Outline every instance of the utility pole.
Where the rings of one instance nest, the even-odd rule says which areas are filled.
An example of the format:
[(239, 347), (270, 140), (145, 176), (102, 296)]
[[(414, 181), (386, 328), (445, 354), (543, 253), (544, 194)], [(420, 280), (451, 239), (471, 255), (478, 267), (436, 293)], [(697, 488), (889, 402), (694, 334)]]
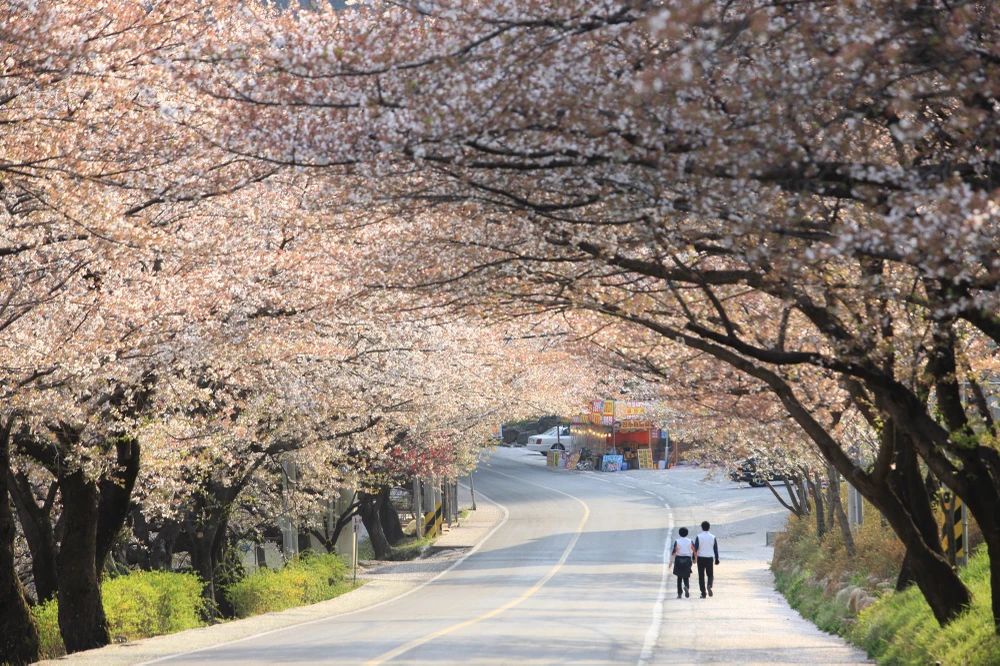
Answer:
[(412, 504), (416, 528), (415, 533), (418, 539), (424, 537), (423, 514), (424, 514), (421, 493), (421, 482), (419, 478), (414, 478), (412, 482)]
[(452, 527), (452, 517), (453, 509), (452, 505), (453, 503), (451, 495), (451, 483), (449, 480), (445, 479), (442, 486), (443, 494), (443, 507), (444, 513), (449, 529)]

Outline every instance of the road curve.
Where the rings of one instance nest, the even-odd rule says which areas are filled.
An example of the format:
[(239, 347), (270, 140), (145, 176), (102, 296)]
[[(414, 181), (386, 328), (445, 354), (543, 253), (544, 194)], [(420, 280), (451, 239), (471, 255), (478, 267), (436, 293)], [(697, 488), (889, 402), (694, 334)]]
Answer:
[[(697, 663), (838, 664), (867, 663), (862, 655), (798, 617), (772, 588), (762, 530), (774, 528), (784, 518), (773, 499), (755, 489), (743, 493), (733, 485), (706, 482), (704, 471), (678, 470), (609, 474), (569, 472), (541, 466), (542, 457), (519, 450), (500, 449), (475, 475), (476, 491), (506, 508), (507, 518), (473, 553), (443, 574), (402, 597), (374, 607), (193, 651), (177, 651), (143, 663), (178, 664), (415, 664), (693, 664)], [(665, 572), (664, 557), (675, 523), (691, 526), (707, 517), (720, 539), (723, 563), (717, 570), (715, 598), (676, 599), (674, 578)]]

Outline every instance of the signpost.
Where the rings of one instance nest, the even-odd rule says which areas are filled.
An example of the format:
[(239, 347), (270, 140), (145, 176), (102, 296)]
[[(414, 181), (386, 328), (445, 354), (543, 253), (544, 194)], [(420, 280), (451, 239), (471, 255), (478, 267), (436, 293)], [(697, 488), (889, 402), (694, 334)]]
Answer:
[(354, 552), (354, 569), (353, 582), (356, 587), (356, 583), (358, 562), (358, 533), (362, 524), (362, 519), (360, 515), (353, 515), (353, 527), (355, 543)]

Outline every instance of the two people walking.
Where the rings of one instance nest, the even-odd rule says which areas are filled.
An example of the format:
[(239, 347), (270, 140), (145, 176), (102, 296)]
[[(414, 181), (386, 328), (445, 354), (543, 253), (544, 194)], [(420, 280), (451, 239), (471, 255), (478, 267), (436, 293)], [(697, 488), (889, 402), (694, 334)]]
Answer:
[(712, 588), (714, 580), (714, 565), (719, 564), (718, 546), (716, 537), (709, 531), (711, 525), (707, 520), (701, 523), (702, 532), (693, 541), (688, 538), (688, 529), (684, 527), (679, 528), (679, 537), (674, 543), (671, 549), (670, 562), (673, 566), (673, 571), (677, 579), (677, 590), (678, 598), (689, 597), (690, 579), (693, 565), (696, 560), (701, 597), (713, 596)]

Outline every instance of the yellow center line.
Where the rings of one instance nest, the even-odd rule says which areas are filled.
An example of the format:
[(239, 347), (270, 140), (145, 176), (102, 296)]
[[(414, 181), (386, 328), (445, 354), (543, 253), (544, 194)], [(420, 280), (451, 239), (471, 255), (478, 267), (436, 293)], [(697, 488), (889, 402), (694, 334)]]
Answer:
[(518, 605), (533, 595), (540, 589), (556, 574), (566, 561), (569, 555), (575, 546), (589, 518), (590, 512), (589, 508), (585, 502), (578, 498), (562, 491), (529, 481), (492, 469), (487, 470), (522, 482), (537, 486), (568, 497), (580, 503), (584, 509), (584, 514), (570, 541), (559, 560), (547, 574), (520, 596), (484, 614), (431, 633), (405, 644), (364, 663), (364, 666), (376, 666), (393, 659), (417, 647), (443, 636), (493, 617)]

